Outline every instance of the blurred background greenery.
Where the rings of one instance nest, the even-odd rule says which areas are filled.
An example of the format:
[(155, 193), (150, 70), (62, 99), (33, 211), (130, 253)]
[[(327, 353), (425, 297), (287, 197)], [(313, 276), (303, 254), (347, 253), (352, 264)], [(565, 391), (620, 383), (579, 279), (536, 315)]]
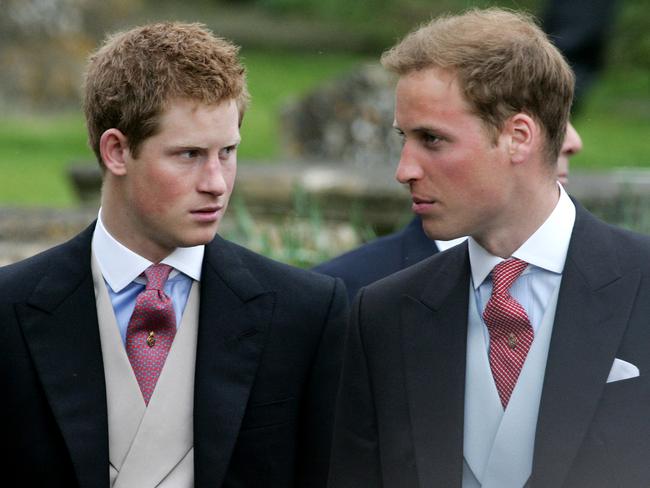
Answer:
[[(32, 56), (35, 62), (43, 63), (49, 49), (63, 51), (68, 59), (78, 57), (82, 66), (84, 57), (101, 39), (105, 32), (152, 20), (173, 19), (204, 22), (217, 32), (241, 44), (243, 57), (248, 68), (253, 103), (246, 116), (240, 155), (241, 160), (273, 160), (282, 156), (277, 115), (283, 103), (309, 91), (323, 81), (346, 72), (362, 63), (377, 60), (380, 53), (407, 31), (440, 12), (457, 11), (472, 6), (497, 5), (527, 10), (540, 15), (544, 0), (493, 1), (445, 0), (201, 0), (178, 2), (163, 0), (109, 0), (76, 2), (51, 0), (51, 8), (60, 9), (64, 3), (70, 11), (59, 13), (59, 29), (52, 28), (52, 13), (34, 6), (31, 12), (17, 8), (31, 3), (24, 0), (0, 0), (0, 27), (5, 33), (0, 39), (7, 45), (14, 27), (13, 38), (24, 48), (13, 56)], [(29, 98), (7, 95), (0, 105), (0, 204), (70, 206), (76, 203), (64, 170), (72, 163), (94, 159), (87, 147), (78, 101), (80, 69), (63, 64), (68, 80), (54, 69), (22, 75), (31, 85)], [(605, 66), (574, 122), (584, 140), (584, 151), (573, 160), (574, 168), (650, 167), (650, 11), (646, 0), (621, 0), (607, 51)], [(39, 23), (38, 14), (48, 16), (49, 26)], [(32, 14), (33, 26), (25, 27), (25, 17)], [(2, 66), (11, 65), (12, 59), (5, 53)], [(65, 88), (55, 90), (57, 83)]]
[[(96, 164), (88, 147), (79, 102), (80, 82), (86, 57), (108, 32), (155, 20), (199, 21), (242, 46), (241, 54), (246, 65), (253, 102), (244, 120), (239, 158), (247, 164), (255, 164), (255, 160), (281, 161), (284, 155), (277, 114), (287, 102), (301, 96), (323, 83), (369, 62), (377, 62), (379, 54), (407, 32), (437, 14), (493, 5), (526, 10), (540, 16), (546, 0), (186, 0), (182, 2), (165, 0), (0, 0), (0, 143), (0, 206), (72, 208), (78, 203), (66, 173), (71, 163)], [(573, 121), (584, 141), (584, 151), (572, 159), (573, 168), (603, 170), (625, 167), (650, 168), (650, 9), (646, 0), (619, 0), (603, 68)], [(307, 266), (336, 253), (330, 240), (319, 230), (322, 226), (320, 211), (298, 194), (292, 211), (278, 228), (270, 229), (256, 226), (243, 203), (237, 201), (232, 210), (237, 225), (233, 237), (255, 249), (287, 262)], [(373, 229), (352, 218), (358, 241), (373, 237)], [(650, 211), (644, 213), (644, 229), (650, 229)]]

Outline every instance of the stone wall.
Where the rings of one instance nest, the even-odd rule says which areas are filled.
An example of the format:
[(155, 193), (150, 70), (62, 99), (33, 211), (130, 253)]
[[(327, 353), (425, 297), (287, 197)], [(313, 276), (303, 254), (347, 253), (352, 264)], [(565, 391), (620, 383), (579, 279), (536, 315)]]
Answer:
[(285, 140), (282, 146), (286, 151), (286, 157), (307, 160), (336, 161), (338, 166), (344, 163), (361, 168), (392, 167), (399, 158), (401, 143), (392, 126), (394, 100), (394, 77), (377, 64), (368, 64), (338, 79), (322, 85), (306, 96), (289, 104), (283, 109), (280, 117), (281, 133)]
[(0, 5), (0, 92), (0, 110), (5, 111), (35, 110), (40, 111), (78, 106), (82, 75), (87, 55), (93, 50), (107, 31), (113, 30), (115, 24), (140, 8), (141, 0), (106, 0), (98, 1), (76, 0), (1, 0)]

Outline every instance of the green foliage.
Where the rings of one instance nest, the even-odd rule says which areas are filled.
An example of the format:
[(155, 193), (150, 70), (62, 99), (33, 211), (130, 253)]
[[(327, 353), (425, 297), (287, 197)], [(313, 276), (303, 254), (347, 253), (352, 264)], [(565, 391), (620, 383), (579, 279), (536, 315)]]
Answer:
[[(60, 207), (74, 205), (75, 199), (66, 177), (67, 168), (72, 163), (86, 160), (90, 164), (97, 164), (91, 151), (87, 148), (83, 119), (80, 113), (34, 116), (3, 115), (0, 124), (0, 205), (34, 205)], [(609, 70), (594, 87), (575, 123), (583, 138), (584, 152), (574, 158), (572, 164), (582, 168), (610, 168), (624, 166), (650, 167), (650, 82), (647, 70)], [(281, 135), (277, 117), (282, 104), (291, 97), (300, 96), (328, 78), (336, 76), (367, 60), (367, 58), (348, 54), (325, 53), (311, 56), (303, 53), (265, 52), (244, 49), (242, 53), (249, 70), (249, 81), (253, 102), (244, 120), (242, 131), (243, 141), (239, 154), (240, 160), (262, 159), (271, 160), (281, 156)]]
[(606, 72), (590, 93), (583, 108), (574, 121), (575, 125), (583, 140), (584, 146), (582, 153), (572, 158), (572, 165), (583, 168), (602, 169), (617, 167), (650, 167), (650, 76), (647, 71), (638, 69), (623, 71), (613, 70)]
[(224, 237), (266, 256), (279, 261), (306, 268), (311, 267), (376, 236), (369, 225), (352, 216), (350, 223), (336, 224), (324, 222), (320, 204), (301, 189), (296, 187), (293, 194), (293, 209), (276, 222), (256, 222), (241, 199), (234, 199), (228, 210), (235, 225), (223, 233)]
[[(523, 9), (534, 11), (540, 6), (540, 0), (439, 0), (435, 2), (428, 0), (358, 0), (354, 1), (344, 0), (259, 0), (249, 2), (274, 13), (309, 15), (329, 20), (334, 20), (346, 23), (355, 23), (360, 24), (369, 20), (378, 20), (383, 22), (396, 24), (402, 32), (413, 27), (413, 23), (420, 23), (435, 15), (445, 12), (456, 12), (471, 7), (485, 7), (497, 5), (505, 7)], [(373, 29), (381, 29), (381, 25), (374, 24)]]
[[(395, 39), (432, 17), (447, 12), (458, 12), (468, 8), (496, 6), (528, 11), (538, 16), (542, 14), (546, 0), (359, 0), (246, 0), (245, 4), (257, 11), (262, 10), (283, 18), (300, 16), (327, 22), (332, 27), (348, 26), (356, 42), (352, 43), (345, 49), (363, 51), (372, 46), (371, 51), (377, 53), (391, 45)], [(622, 68), (636, 67), (650, 71), (650, 11), (647, 0), (626, 0), (617, 2), (616, 16), (608, 48), (607, 63)], [(217, 3), (230, 7), (234, 4), (240, 7), (241, 1), (213, 0)], [(301, 42), (297, 42), (296, 47), (300, 47)]]
[(259, 0), (257, 3), (262, 7), (275, 12), (284, 13), (307, 13), (321, 16), (329, 18), (343, 18), (351, 16), (357, 17), (363, 13), (367, 14), (370, 12), (385, 11), (386, 7), (392, 3), (390, 0), (357, 0), (353, 2), (349, 1), (335, 0)]
[(608, 61), (619, 69), (627, 69), (632, 68), (646, 71), (646, 76), (650, 76), (650, 10), (647, 0), (627, 0), (619, 3), (619, 13), (615, 28), (612, 34), (612, 40), (609, 52)]
[(595, 214), (607, 222), (641, 233), (650, 234), (650, 197), (646, 195), (635, 195), (630, 193), (626, 193), (614, 201), (596, 201), (590, 202), (587, 208)]
[[(308, 268), (332, 258), (362, 243), (367, 242), (377, 237), (371, 226), (361, 220), (352, 212), (349, 224), (339, 224), (338, 228), (331, 222), (326, 222), (322, 217), (321, 205), (298, 187), (294, 192), (294, 201), (292, 210), (276, 222), (261, 222), (254, 219), (241, 199), (232, 202), (228, 211), (235, 224), (222, 233), (224, 237), (270, 258), (296, 266)], [(593, 200), (584, 202), (589, 210), (608, 222), (638, 232), (650, 234), (650, 197), (638, 195), (625, 194), (615, 200)]]
[[(0, 122), (0, 204), (64, 207), (75, 203), (75, 197), (67, 179), (66, 172), (71, 163), (86, 162), (97, 165), (92, 151), (87, 147), (84, 121), (80, 112), (42, 115), (22, 115), (3, 116)], [(348, 70), (365, 60), (357, 55), (324, 53), (314, 56), (298, 53), (264, 52), (243, 50), (242, 55), (248, 68), (249, 86), (254, 100), (245, 117), (242, 129), (243, 142), (239, 151), (239, 159), (274, 159), (281, 153), (278, 120), (279, 110), (288, 98), (304, 94), (322, 81)]]

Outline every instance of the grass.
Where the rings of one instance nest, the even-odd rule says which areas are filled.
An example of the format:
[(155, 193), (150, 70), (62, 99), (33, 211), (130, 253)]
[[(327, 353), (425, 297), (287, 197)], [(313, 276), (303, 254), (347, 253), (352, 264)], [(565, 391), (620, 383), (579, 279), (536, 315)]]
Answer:
[[(0, 122), (0, 205), (20, 205), (65, 207), (75, 204), (75, 198), (66, 178), (66, 170), (72, 162), (87, 161), (94, 165), (94, 157), (86, 145), (83, 120), (79, 112), (42, 116), (24, 115), (3, 116)], [(628, 71), (606, 73), (595, 87), (575, 123), (583, 138), (585, 148), (582, 154), (574, 158), (575, 167), (601, 169), (625, 166), (650, 167), (650, 83), (647, 71)], [(346, 72), (367, 59), (354, 54), (265, 52), (243, 50), (242, 55), (249, 70), (249, 85), (254, 101), (246, 115), (242, 131), (243, 141), (240, 151), (240, 159), (254, 159), (273, 160), (281, 154), (279, 131), (277, 116), (281, 107), (288, 99), (305, 93), (323, 81)]]
[(67, 168), (73, 161), (93, 161), (92, 153), (87, 146), (82, 117), (78, 114), (64, 114), (20, 117), (16, 116), (4, 117), (0, 120), (0, 194), (0, 204), (23, 205), (38, 205), (58, 207), (71, 205), (74, 201), (74, 196), (65, 175)]
[(593, 169), (606, 169), (616, 167), (650, 167), (650, 73), (640, 70), (612, 71), (606, 73), (589, 94), (583, 110), (574, 121), (575, 125), (583, 140), (583, 152), (571, 159), (574, 167)]

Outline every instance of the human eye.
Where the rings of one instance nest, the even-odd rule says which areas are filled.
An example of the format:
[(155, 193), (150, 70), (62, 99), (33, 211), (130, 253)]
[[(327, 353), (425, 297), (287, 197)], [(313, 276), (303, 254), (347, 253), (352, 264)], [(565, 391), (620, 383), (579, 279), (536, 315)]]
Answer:
[(198, 158), (202, 152), (198, 149), (194, 148), (185, 148), (179, 152), (179, 156), (183, 159), (190, 160), (194, 160)]
[(234, 144), (229, 146), (228, 146), (221, 149), (220, 154), (221, 159), (227, 159), (236, 152), (238, 144)]
[(423, 144), (427, 147), (434, 147), (438, 145), (442, 139), (438, 136), (432, 133), (428, 132), (421, 132), (421, 133), (420, 137)]

